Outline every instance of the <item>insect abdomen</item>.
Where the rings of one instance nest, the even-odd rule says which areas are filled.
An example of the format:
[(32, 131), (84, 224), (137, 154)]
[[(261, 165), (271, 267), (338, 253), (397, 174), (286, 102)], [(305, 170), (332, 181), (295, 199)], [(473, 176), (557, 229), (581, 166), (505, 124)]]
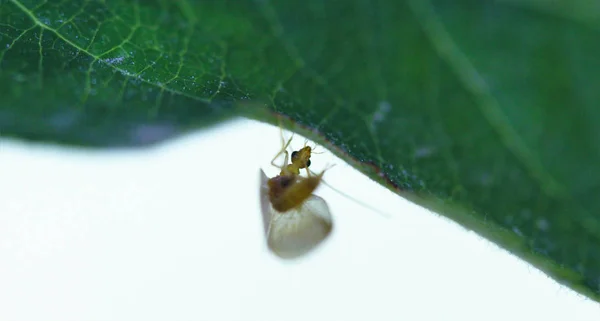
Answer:
[[(304, 201), (310, 197), (319, 184), (321, 179), (321, 175), (313, 177), (303, 178), (290, 183), (283, 179), (276, 180), (274, 179), (269, 180), (270, 189), (269, 196), (273, 208), (279, 212), (285, 212), (302, 205)], [(286, 183), (290, 184), (286, 186), (282, 186)]]

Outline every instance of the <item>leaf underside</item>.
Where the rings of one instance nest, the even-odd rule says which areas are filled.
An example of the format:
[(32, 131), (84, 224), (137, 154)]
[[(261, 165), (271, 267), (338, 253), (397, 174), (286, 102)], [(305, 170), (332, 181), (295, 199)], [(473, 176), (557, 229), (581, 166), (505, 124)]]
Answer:
[(542, 269), (552, 277), (595, 300), (600, 300), (600, 174), (596, 167), (600, 160), (600, 93), (594, 85), (600, 83), (600, 55), (599, 28), (600, 6), (591, 1), (547, 2), (533, 0), (461, 1), (461, 5), (443, 0), (307, 1), (122, 1), (64, 1), (0, 0), (0, 134), (5, 137), (94, 147), (143, 146), (238, 114), (274, 123), (274, 115), (284, 115), (304, 134), (327, 145), (366, 174), (414, 201), (435, 210), (490, 239)]

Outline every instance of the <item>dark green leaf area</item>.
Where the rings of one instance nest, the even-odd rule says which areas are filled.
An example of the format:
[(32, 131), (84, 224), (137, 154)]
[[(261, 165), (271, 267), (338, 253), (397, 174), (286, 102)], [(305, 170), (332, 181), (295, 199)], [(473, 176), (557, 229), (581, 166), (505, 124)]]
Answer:
[[(144, 145), (239, 114), (274, 123), (271, 113), (285, 115), (310, 137), (329, 146), (368, 175), (395, 188), (399, 193), (452, 219), (536, 265), (557, 280), (593, 298), (600, 299), (600, 155), (600, 90), (599, 6), (590, 1), (552, 3), (529, 0), (475, 1), (452, 2), (440, 0), (309, 1), (51, 1), (0, 0), (0, 135), (97, 147)], [(252, 106), (265, 105), (268, 112)]]

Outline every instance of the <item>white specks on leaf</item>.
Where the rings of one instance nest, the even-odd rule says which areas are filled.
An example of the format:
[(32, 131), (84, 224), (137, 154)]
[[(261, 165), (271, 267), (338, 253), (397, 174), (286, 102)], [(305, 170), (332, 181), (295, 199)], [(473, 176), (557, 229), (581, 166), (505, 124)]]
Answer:
[(134, 79), (138, 78), (137, 77), (136, 75), (126, 70), (120, 69), (119, 71), (122, 75), (130, 77)]
[(46, 17), (38, 17), (38, 20), (42, 22), (45, 26), (49, 26), (50, 24), (50, 19)]
[(125, 57), (120, 56), (120, 57), (107, 58), (102, 60), (104, 62), (111, 65), (114, 65), (122, 63), (124, 61)]
[(482, 186), (487, 187), (493, 184), (493, 177), (491, 173), (485, 172), (479, 176), (479, 181)]
[(520, 230), (518, 227), (513, 227), (512, 230), (514, 233), (521, 237), (523, 237), (524, 234)]
[(379, 101), (378, 107), (374, 114), (373, 115), (372, 122), (372, 126), (374, 127), (379, 123), (383, 121), (391, 109), (391, 105), (389, 102), (385, 101), (381, 101), (380, 103)]
[(432, 146), (424, 146), (416, 149), (414, 153), (414, 157), (418, 159), (420, 158), (424, 158), (428, 157), (432, 155), (436, 152), (437, 148), (436, 148)]
[(536, 227), (539, 229), (543, 231), (547, 231), (549, 229), (550, 225), (550, 224), (547, 219), (541, 218), (537, 220), (536, 221)]

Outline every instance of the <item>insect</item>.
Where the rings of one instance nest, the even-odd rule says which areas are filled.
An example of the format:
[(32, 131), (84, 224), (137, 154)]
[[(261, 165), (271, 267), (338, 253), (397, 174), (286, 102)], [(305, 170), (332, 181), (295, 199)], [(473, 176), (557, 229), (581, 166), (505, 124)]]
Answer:
[[(320, 197), (312, 194), (322, 181), (322, 177), (327, 169), (318, 174), (312, 174), (308, 168), (311, 164), (312, 147), (305, 145), (301, 150), (291, 152), (291, 160), (287, 149), (292, 141), (293, 135), (286, 143), (281, 129), (281, 138), (282, 148), (270, 163), (281, 170), (279, 175), (269, 179), (261, 169), (260, 174), (261, 180), (260, 197), (264, 231), (269, 249), (279, 257), (289, 259), (301, 256), (311, 251), (331, 234), (333, 226), (332, 218), (327, 203)], [(278, 166), (273, 162), (282, 154), (286, 155), (282, 166)], [(306, 169), (307, 177), (300, 176), (301, 169)]]

